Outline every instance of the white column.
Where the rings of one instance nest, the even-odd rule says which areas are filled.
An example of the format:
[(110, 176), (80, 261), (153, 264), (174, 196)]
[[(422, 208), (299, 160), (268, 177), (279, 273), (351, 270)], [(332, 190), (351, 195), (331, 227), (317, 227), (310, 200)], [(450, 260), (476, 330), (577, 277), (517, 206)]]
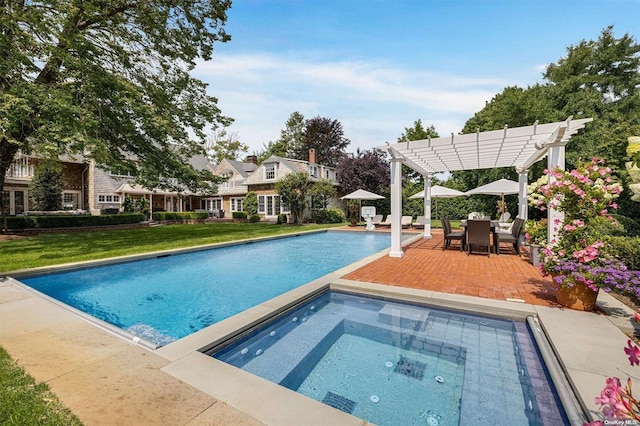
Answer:
[[(548, 150), (548, 162), (547, 167), (550, 171), (559, 168), (565, 171), (565, 144), (561, 143), (559, 144), (550, 144)], [(548, 208), (548, 240), (551, 244), (557, 236), (560, 225), (564, 219), (564, 213), (555, 209)], [(556, 180), (549, 174), (549, 184)]]
[(392, 217), (391, 224), (391, 249), (389, 255), (391, 257), (401, 258), (404, 254), (402, 250), (402, 230), (401, 226), (402, 206), (402, 164), (400, 159), (392, 158), (390, 162), (391, 180), (391, 213)]
[(518, 211), (517, 216), (524, 220), (528, 220), (528, 193), (527, 195), (528, 187), (528, 170), (518, 168), (517, 171), (519, 174), (519, 183), (518, 206)]
[(432, 239), (431, 230), (431, 175), (424, 175), (424, 211), (425, 221), (423, 238), (428, 239)]

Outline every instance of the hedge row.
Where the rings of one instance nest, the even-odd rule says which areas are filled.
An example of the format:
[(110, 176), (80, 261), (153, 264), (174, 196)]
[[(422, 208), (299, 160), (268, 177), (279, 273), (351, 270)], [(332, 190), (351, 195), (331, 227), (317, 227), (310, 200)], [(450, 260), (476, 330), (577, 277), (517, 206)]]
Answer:
[(626, 265), (628, 269), (636, 270), (640, 270), (640, 237), (607, 236), (604, 240), (610, 244), (610, 250), (611, 254), (617, 257)]
[(39, 216), (17, 216), (7, 217), (7, 225), (9, 229), (32, 229), (86, 227), (127, 224), (138, 223), (144, 220), (144, 215), (141, 213), (128, 213), (124, 214), (91, 216), (92, 215), (69, 215), (59, 216), (55, 215)]
[(153, 220), (159, 221), (168, 220), (200, 220), (208, 218), (208, 212), (153, 212), (152, 215)]
[(346, 216), (342, 209), (332, 208), (334, 209), (328, 209), (318, 210), (314, 212), (315, 222), (321, 224), (328, 223), (341, 223), (346, 221)]

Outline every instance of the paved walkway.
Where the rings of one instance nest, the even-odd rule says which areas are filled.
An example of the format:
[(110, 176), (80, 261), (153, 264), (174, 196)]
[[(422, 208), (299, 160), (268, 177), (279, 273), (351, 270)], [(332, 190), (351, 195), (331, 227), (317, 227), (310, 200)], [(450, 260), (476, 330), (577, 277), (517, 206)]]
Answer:
[(456, 241), (446, 250), (442, 251), (443, 237), (442, 230), (434, 229), (431, 239), (423, 239), (404, 248), (404, 257), (400, 258), (383, 257), (343, 277), (351, 280), (383, 284), (501, 300), (513, 299), (531, 304), (558, 307), (555, 301), (555, 292), (550, 278), (543, 278), (539, 270), (530, 263), (528, 253), (524, 247), (519, 257), (511, 246), (502, 244), (499, 255), (490, 256), (475, 254), (469, 255), (460, 251)]

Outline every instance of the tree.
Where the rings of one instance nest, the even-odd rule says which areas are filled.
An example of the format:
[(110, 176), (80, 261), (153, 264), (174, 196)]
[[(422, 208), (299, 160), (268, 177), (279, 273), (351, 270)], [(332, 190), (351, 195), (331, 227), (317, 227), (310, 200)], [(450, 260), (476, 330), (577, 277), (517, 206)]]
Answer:
[(307, 172), (302, 171), (288, 174), (276, 183), (275, 188), (279, 195), (282, 202), (287, 204), (291, 213), (291, 223), (296, 224), (300, 224), (303, 215), (307, 200), (307, 195), (311, 186), (311, 182)]
[[(405, 132), (398, 138), (398, 142), (414, 141), (432, 138), (438, 138), (439, 136), (433, 125), (430, 126), (426, 129), (424, 128), (420, 119), (414, 122), (414, 126), (410, 128), (405, 128)], [(423, 183), (423, 177), (417, 172), (404, 165), (403, 164), (402, 171), (403, 175), (408, 180), (419, 183)]]
[(46, 211), (54, 211), (62, 209), (62, 198), (63, 194), (62, 185), (62, 170), (59, 164), (52, 162), (44, 162), (36, 167), (29, 189), (33, 210)]
[(271, 141), (266, 145), (264, 146), (264, 150), (258, 154), (259, 163), (274, 155), (287, 158), (293, 157), (294, 154), (303, 143), (303, 132), (305, 124), (304, 116), (298, 111), (292, 113), (286, 123), (285, 128), (281, 132), (280, 138), (276, 142)]
[(215, 42), (225, 42), (230, 39), (223, 28), (231, 2), (227, 0), (155, 0), (143, 2), (80, 2), (71, 0), (28, 2), (8, 0), (0, 3), (0, 191), (4, 188), (4, 178), (17, 153), (38, 153), (41, 157), (57, 159), (63, 153), (82, 153), (96, 160), (97, 164), (106, 168), (137, 170), (138, 181), (148, 187), (171, 187), (174, 178), (194, 191), (200, 188), (213, 176), (195, 171), (187, 159), (197, 154), (204, 154), (205, 126), (212, 124), (229, 125), (230, 119), (222, 116), (214, 98), (206, 94), (206, 85), (189, 74), (197, 59), (210, 60)]
[(331, 198), (336, 196), (337, 190), (333, 183), (327, 179), (322, 179), (317, 181), (312, 184), (309, 190), (309, 194), (311, 197), (311, 202), (310, 204), (312, 209), (326, 209)]
[(217, 130), (208, 138), (206, 148), (207, 153), (215, 165), (218, 164), (225, 159), (234, 160), (238, 160), (243, 153), (247, 153), (249, 149), (247, 145), (239, 141), (238, 133), (236, 132), (228, 133), (226, 128)]
[(344, 135), (342, 125), (339, 121), (317, 116), (306, 121), (302, 135), (302, 144), (293, 147), (293, 158), (309, 161), (309, 149), (316, 149), (316, 159), (317, 163), (330, 166), (336, 166), (340, 158), (344, 156), (346, 147), (351, 143)]
[(384, 196), (385, 199), (370, 201), (369, 204), (375, 206), (379, 214), (387, 214), (390, 210), (390, 167), (384, 152), (376, 149), (361, 151), (358, 149), (354, 155), (350, 156), (343, 156), (340, 160), (337, 167), (338, 181), (342, 193), (347, 194), (362, 189)]
[(243, 205), (244, 205), (244, 209), (249, 215), (253, 215), (257, 214), (258, 210), (258, 197), (256, 192), (252, 191), (249, 191), (245, 197)]

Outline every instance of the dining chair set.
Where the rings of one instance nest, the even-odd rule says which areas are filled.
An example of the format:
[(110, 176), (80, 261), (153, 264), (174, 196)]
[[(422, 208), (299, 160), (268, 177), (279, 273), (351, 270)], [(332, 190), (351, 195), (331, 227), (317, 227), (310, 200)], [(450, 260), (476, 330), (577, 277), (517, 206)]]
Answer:
[(480, 253), (489, 256), (493, 250), (496, 255), (500, 255), (500, 247), (501, 243), (506, 243), (511, 244), (518, 255), (520, 254), (520, 234), (524, 220), (517, 216), (510, 228), (506, 229), (502, 228), (499, 222), (486, 219), (469, 219), (463, 225), (463, 231), (452, 231), (450, 220), (446, 217), (442, 217), (442, 221), (444, 234), (443, 249), (444, 250), (450, 247), (452, 241), (460, 241), (460, 251), (467, 251), (467, 255), (474, 253)]

